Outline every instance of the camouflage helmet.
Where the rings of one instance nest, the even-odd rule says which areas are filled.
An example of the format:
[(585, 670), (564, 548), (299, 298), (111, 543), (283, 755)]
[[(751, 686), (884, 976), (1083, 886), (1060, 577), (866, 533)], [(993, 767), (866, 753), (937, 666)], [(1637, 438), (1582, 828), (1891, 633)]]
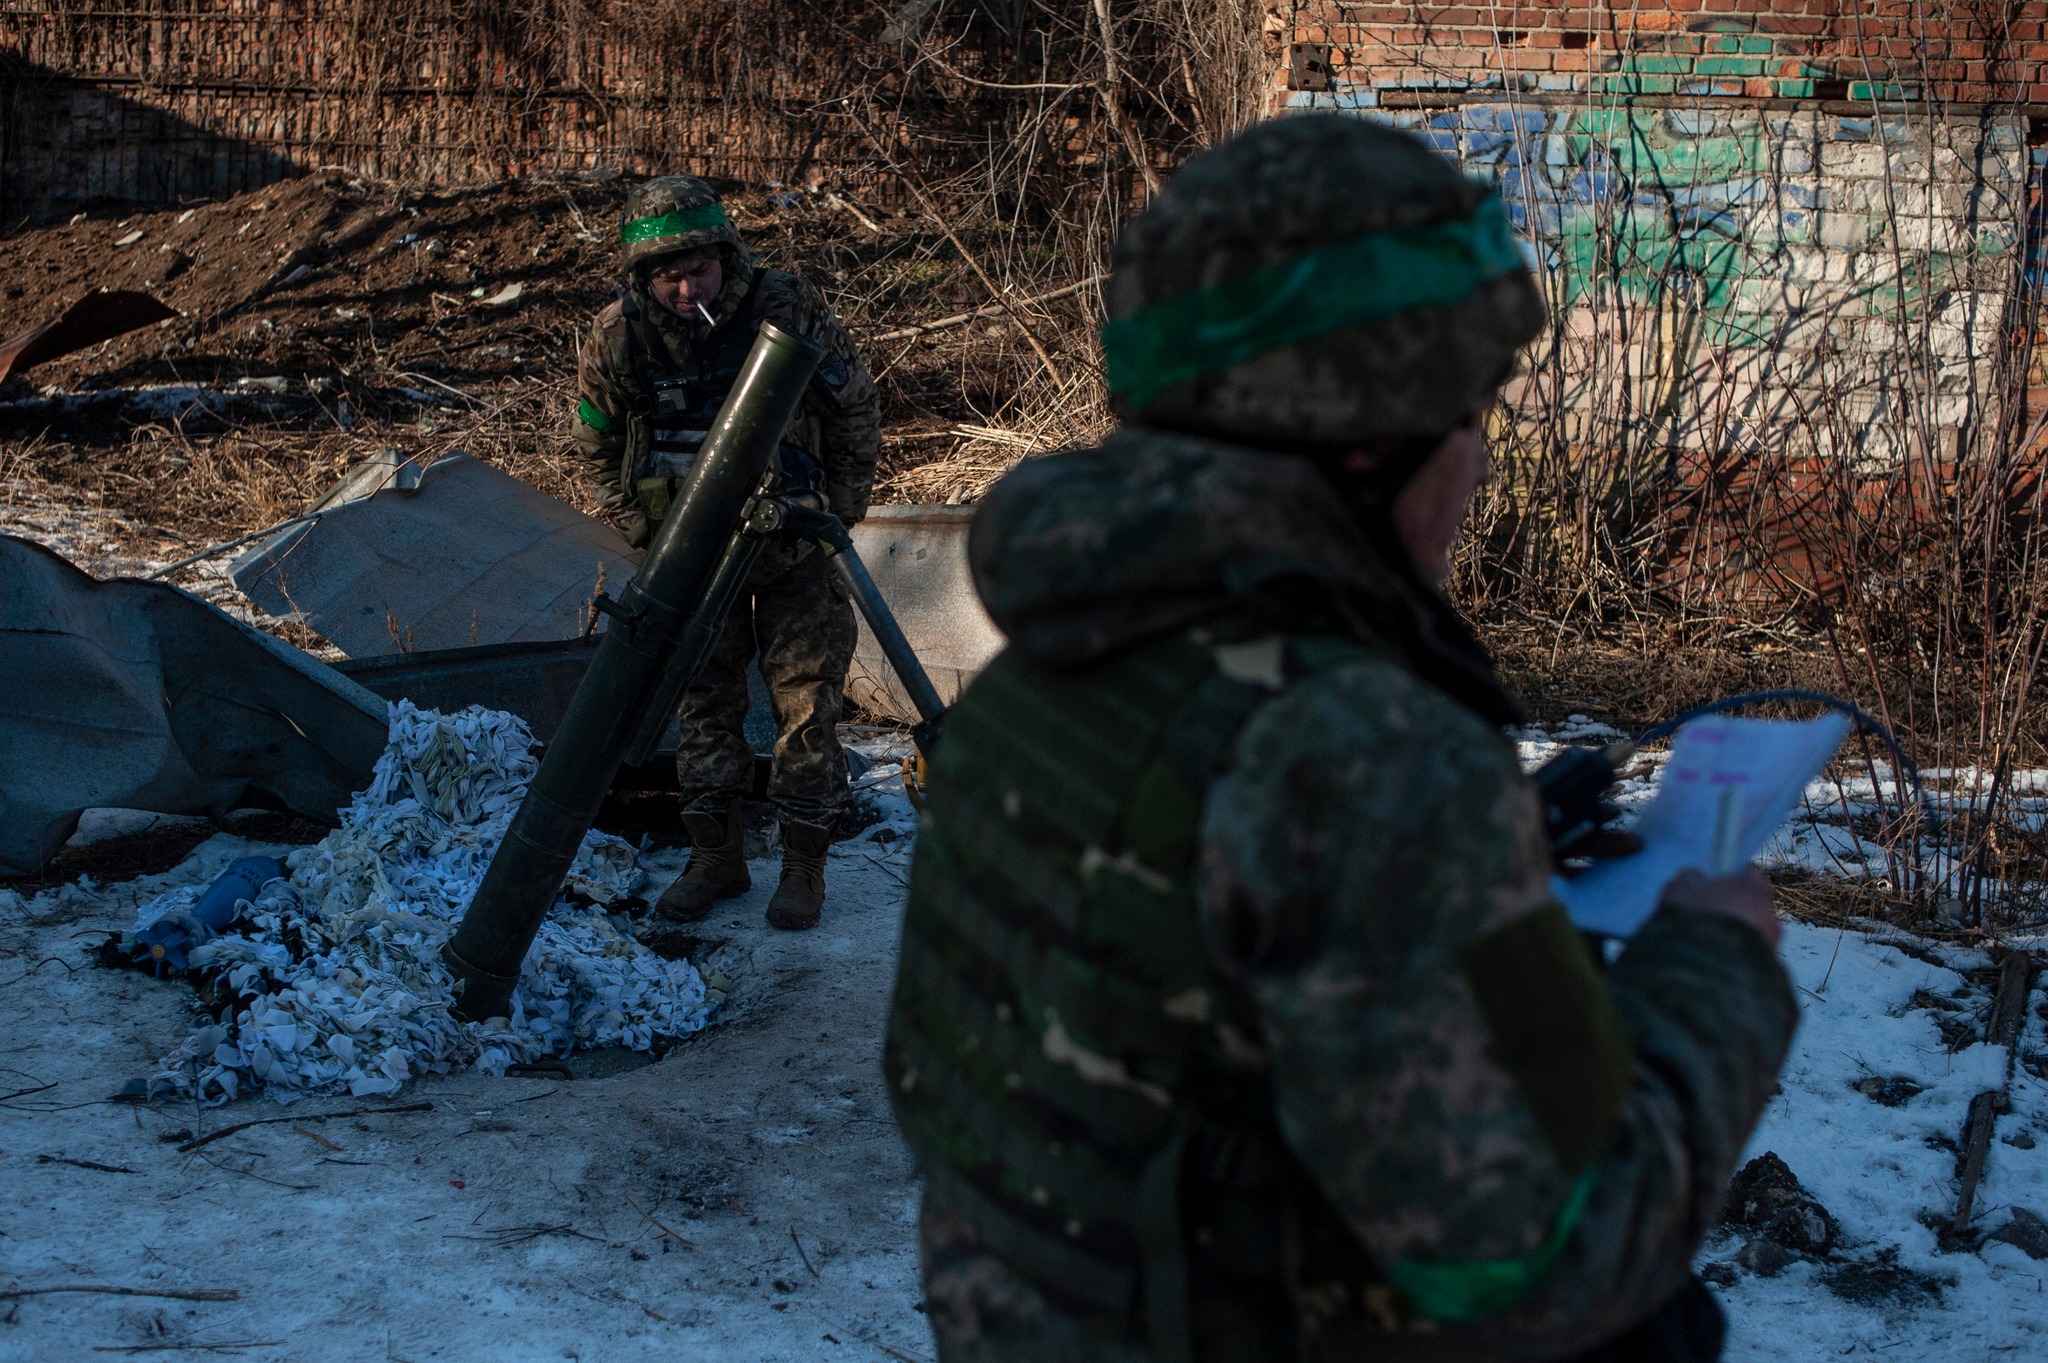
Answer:
[(1270, 119), (1192, 160), (1116, 240), (1103, 343), (1113, 408), (1125, 419), (1271, 448), (1336, 450), (1372, 441), (1442, 435), (1468, 419), (1472, 406), (1509, 373), (1515, 353), (1544, 327), (1545, 309), (1497, 197), (1411, 136), (1344, 114), (1313, 114)]
[(726, 215), (715, 191), (704, 181), (691, 175), (656, 177), (637, 186), (627, 196), (622, 222), (623, 272), (630, 278), (645, 271), (653, 262), (691, 248), (714, 244), (727, 249), (729, 258), (745, 258), (746, 246)]

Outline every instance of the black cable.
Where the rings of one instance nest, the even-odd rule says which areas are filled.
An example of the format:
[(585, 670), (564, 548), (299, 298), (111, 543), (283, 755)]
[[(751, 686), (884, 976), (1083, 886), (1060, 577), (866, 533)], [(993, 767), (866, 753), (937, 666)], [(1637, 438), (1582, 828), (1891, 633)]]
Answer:
[[(1819, 705), (1847, 716), (1861, 728), (1880, 739), (1896, 762), (1895, 771), (1903, 772), (1910, 781), (1919, 802), (1931, 821), (1936, 819), (1936, 812), (1923, 784), (1917, 766), (1905, 753), (1893, 734), (1880, 720), (1852, 702), (1827, 693), (1795, 688), (1786, 688), (1745, 693), (1712, 701), (1648, 728), (1635, 741), (1637, 746), (1665, 737), (1695, 718), (1769, 702), (1800, 701)], [(1878, 788), (1873, 775), (1873, 791)]]

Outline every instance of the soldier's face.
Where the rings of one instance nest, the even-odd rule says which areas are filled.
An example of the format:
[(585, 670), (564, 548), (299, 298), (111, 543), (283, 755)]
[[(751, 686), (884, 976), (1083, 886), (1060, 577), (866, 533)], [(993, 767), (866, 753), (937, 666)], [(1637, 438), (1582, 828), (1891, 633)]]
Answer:
[(649, 276), (649, 292), (657, 305), (681, 318), (698, 321), (698, 306), (710, 307), (723, 286), (721, 258), (714, 252), (679, 256), (661, 262)]
[(1397, 534), (1420, 575), (1429, 582), (1440, 583), (1450, 575), (1452, 554), (1476, 494), (1491, 474), (1490, 458), (1481, 423), (1488, 403), (1480, 408), (1472, 423), (1451, 433), (1395, 497), (1390, 513)]

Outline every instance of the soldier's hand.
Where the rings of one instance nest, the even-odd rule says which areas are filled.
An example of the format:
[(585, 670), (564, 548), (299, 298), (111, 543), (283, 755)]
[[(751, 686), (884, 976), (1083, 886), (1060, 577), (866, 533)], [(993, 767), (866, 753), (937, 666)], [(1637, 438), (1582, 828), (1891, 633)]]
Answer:
[(1627, 857), (1643, 850), (1645, 841), (1638, 835), (1627, 831), (1601, 828), (1577, 841), (1572, 847), (1569, 855), (1559, 867), (1559, 874), (1567, 880), (1575, 879), (1589, 870), (1600, 861)]
[(1665, 888), (1662, 898), (1664, 903), (1680, 908), (1724, 915), (1746, 924), (1759, 932), (1774, 949), (1780, 941), (1782, 927), (1773, 909), (1773, 893), (1769, 881), (1752, 866), (1732, 875), (1710, 879), (1695, 869), (1683, 872)]

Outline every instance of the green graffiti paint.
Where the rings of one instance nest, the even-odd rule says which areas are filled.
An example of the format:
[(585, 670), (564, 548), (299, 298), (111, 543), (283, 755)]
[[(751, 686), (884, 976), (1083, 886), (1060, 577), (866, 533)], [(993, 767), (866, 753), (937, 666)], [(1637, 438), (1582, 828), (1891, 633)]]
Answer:
[(1610, 158), (1621, 175), (1640, 186), (1679, 190), (1725, 181), (1741, 175), (1762, 173), (1769, 166), (1769, 150), (1760, 121), (1731, 122), (1725, 131), (1699, 136), (1680, 136), (1662, 110), (1611, 106), (1581, 110), (1574, 122), (1570, 139), (1572, 160), (1582, 163), (1596, 146)]

